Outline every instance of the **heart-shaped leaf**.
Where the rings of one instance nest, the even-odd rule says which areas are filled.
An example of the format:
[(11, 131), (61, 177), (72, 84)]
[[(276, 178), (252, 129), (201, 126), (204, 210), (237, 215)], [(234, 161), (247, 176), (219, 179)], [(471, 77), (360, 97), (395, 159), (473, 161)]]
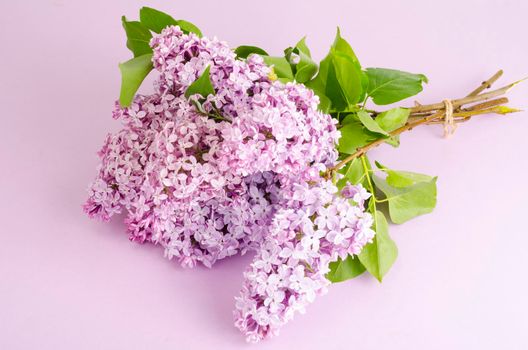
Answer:
[[(377, 188), (385, 194), (388, 202), (389, 212), (392, 222), (399, 224), (403, 223), (417, 216), (432, 212), (436, 204), (436, 193), (437, 195), (436, 182), (437, 178), (433, 177), (428, 180), (417, 182), (411, 181), (399, 172), (394, 172), (391, 178), (391, 186), (386, 180), (374, 175), (372, 178)], [(404, 187), (396, 187), (392, 185), (401, 185), (404, 184), (410, 184)], [(399, 174), (396, 178), (394, 174)]]
[(373, 100), (376, 105), (384, 105), (393, 103), (417, 94), (423, 90), (422, 83), (427, 82), (427, 78), (422, 74), (414, 74), (397, 70), (380, 68), (367, 68), (365, 72), (368, 77), (368, 84), (367, 93)]

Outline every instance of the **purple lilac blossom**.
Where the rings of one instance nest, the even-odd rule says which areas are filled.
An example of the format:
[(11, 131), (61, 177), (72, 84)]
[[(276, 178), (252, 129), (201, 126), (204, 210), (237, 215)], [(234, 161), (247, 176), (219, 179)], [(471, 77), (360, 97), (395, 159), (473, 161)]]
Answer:
[[(315, 297), (325, 293), (329, 282), (325, 276), (329, 271), (329, 263), (340, 258), (344, 259), (350, 254), (358, 254), (364, 245), (373, 239), (374, 232), (371, 228), (372, 216), (357, 205), (351, 205), (350, 201), (336, 194), (337, 188), (329, 181), (322, 181), (311, 185), (307, 183), (295, 185), (283, 194), (282, 202), (272, 220), (268, 234), (257, 253), (252, 263), (244, 275), (245, 279), (240, 296), (236, 298), (235, 325), (245, 334), (248, 341), (257, 342), (267, 337), (277, 335), (281, 327), (292, 318), (296, 312), (304, 313), (306, 306), (314, 301)], [(362, 191), (357, 191), (362, 194), (361, 201), (366, 199), (371, 195)]]
[[(113, 116), (124, 124), (121, 131), (108, 135), (99, 154), (101, 161), (96, 179), (92, 183), (84, 210), (89, 216), (105, 220), (125, 210), (127, 230), (132, 241), (156, 243), (164, 247), (166, 257), (177, 260), (182, 266), (191, 267), (199, 263), (211, 267), (217, 260), (250, 250), (257, 254), (246, 274), (242, 291), (236, 302), (235, 323), (251, 342), (276, 334), (280, 327), (326, 290), (328, 262), (357, 253), (373, 237), (372, 218), (364, 212), (363, 203), (369, 196), (363, 187), (348, 185), (341, 197), (333, 184), (321, 178), (320, 173), (336, 162), (338, 156), (335, 146), (340, 136), (335, 119), (318, 111), (318, 97), (302, 84), (274, 82), (272, 71), (257, 54), (240, 61), (227, 44), (218, 40), (184, 33), (175, 25), (152, 38), (153, 64), (159, 75), (153, 95), (137, 95), (131, 106), (123, 109), (117, 102)], [(197, 109), (198, 95), (185, 98), (185, 91), (203, 72), (208, 66), (216, 94), (205, 97)]]

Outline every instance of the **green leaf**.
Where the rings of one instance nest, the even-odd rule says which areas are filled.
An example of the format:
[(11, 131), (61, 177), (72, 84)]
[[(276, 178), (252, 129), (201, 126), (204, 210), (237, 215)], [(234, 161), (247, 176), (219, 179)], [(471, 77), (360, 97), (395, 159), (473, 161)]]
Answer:
[(383, 278), (392, 266), (398, 255), (398, 250), (396, 244), (390, 237), (388, 233), (388, 224), (386, 219), (382, 212), (377, 211), (373, 214), (375, 221), (374, 227), (376, 234), (372, 242), (366, 245), (358, 256), (360, 262), (365, 267), (367, 271), (381, 282)]
[(314, 89), (315, 94), (318, 95), (319, 99), (320, 103), (319, 101), (318, 109), (324, 113), (329, 113), (331, 106), (331, 102), (329, 98), (323, 94), (318, 94)]
[(369, 79), (367, 75), (364, 71), (361, 71), (361, 77), (362, 93), (359, 99), (359, 101), (365, 101), (367, 95), (367, 91), (369, 82)]
[(415, 184), (421, 182), (428, 182), (432, 181), (434, 177), (428, 175), (411, 172), (391, 170), (380, 163), (376, 161), (375, 163), (378, 168), (387, 174), (386, 180), (389, 185), (400, 188), (407, 187)]
[(131, 50), (135, 57), (136, 57), (153, 52), (149, 44), (152, 35), (148, 28), (141, 23), (137, 21), (127, 21), (125, 16), (122, 16), (122, 24), (127, 36), (127, 41), (126, 46)]
[(303, 37), (295, 46), (298, 50), (306, 55), (311, 58), (311, 53), (307, 45), (306, 44), (306, 37)]
[(319, 70), (317, 76), (313, 79), (304, 84), (315, 92), (314, 93), (319, 96), (320, 100), (319, 108), (323, 113), (328, 113), (331, 107), (332, 103), (329, 97), (326, 96), (326, 89), (328, 73), (329, 67), (331, 63), (331, 58), (329, 54), (319, 63)]
[(368, 181), (368, 177), (372, 169), (369, 161), (367, 156), (364, 156), (366, 161), (367, 166), (367, 170), (366, 172), (360, 157), (354, 159), (338, 171), (345, 176), (338, 180), (336, 184), (340, 192), (347, 183), (355, 184), (353, 185), (362, 184), (365, 188), (369, 187)]
[(295, 71), (295, 79), (297, 82), (304, 83), (312, 79), (312, 78), (317, 72), (318, 68), (317, 64), (313, 61), (311, 57), (311, 53), (305, 41), (306, 39), (304, 36), (295, 46), (292, 50), (288, 50), (287, 56), (288, 60), (292, 52), (299, 56), (299, 62), (294, 65)]
[(341, 36), (340, 28), (338, 26), (336, 34), (332, 47), (335, 51), (339, 52), (344, 54), (350, 58), (356, 63), (359, 65), (359, 61), (352, 48), (348, 42), (344, 39)]
[[(403, 223), (419, 215), (430, 213), (436, 205), (436, 193), (437, 195), (436, 182), (437, 178), (435, 176), (428, 181), (414, 182), (413, 184), (403, 187), (396, 187), (388, 183), (386, 179), (383, 179), (377, 176), (371, 176), (377, 188), (384, 193), (387, 199), (388, 203), (390, 217), (393, 222), (397, 224)], [(400, 177), (396, 177), (389, 178), (394, 185), (403, 185), (401, 174), (403, 172), (393, 172), (399, 173)]]
[(347, 110), (350, 106), (358, 102), (364, 94), (363, 86), (367, 83), (358, 60), (350, 46), (341, 36), (338, 28), (335, 40), (326, 57), (320, 62), (318, 75), (312, 80), (307, 82), (305, 85), (313, 90), (319, 97), (321, 101), (319, 108), (324, 112), (333, 111), (338, 112)]
[(300, 59), (299, 63), (296, 66), (295, 80), (300, 83), (305, 83), (310, 80), (311, 80), (313, 76), (317, 73), (318, 67), (317, 65), (309, 56), (302, 52), (299, 53)]
[(210, 66), (207, 66), (203, 72), (200, 77), (193, 82), (187, 89), (185, 92), (185, 97), (189, 98), (191, 96), (195, 94), (200, 94), (204, 98), (211, 94), (214, 95), (215, 91), (210, 78)]
[(333, 283), (340, 282), (351, 279), (360, 275), (366, 270), (357, 257), (349, 256), (345, 260), (341, 260), (340, 258), (336, 261), (330, 263), (330, 271), (325, 277)]
[[(387, 132), (391, 132), (406, 124), (410, 113), (410, 109), (397, 107), (381, 113), (375, 119), (377, 123), (381, 128)], [(388, 138), (384, 141), (394, 147), (398, 147), (400, 144), (400, 140), (399, 135), (395, 135)]]
[(252, 46), (243, 45), (238, 47), (237, 47), (234, 51), (237, 56), (237, 57), (246, 59), (249, 55), (253, 54), (266, 55), (267, 57), (268, 53), (266, 51), (258, 47)]
[(384, 105), (394, 103), (414, 95), (415, 95), (423, 90), (422, 83), (427, 82), (427, 78), (422, 74), (414, 74), (396, 70), (380, 68), (367, 68), (365, 73), (368, 77), (368, 82), (367, 95), (371, 97), (376, 105)]
[(157, 33), (159, 33), (165, 28), (172, 25), (178, 25), (183, 32), (187, 34), (192, 32), (202, 38), (202, 33), (198, 27), (191, 23), (187, 21), (183, 20), (176, 20), (171, 16), (161, 11), (148, 7), (142, 7), (140, 10), (140, 22), (147, 28)]
[(338, 51), (339, 52), (334, 53), (333, 60), (333, 64), (335, 68), (336, 77), (340, 87), (342, 89), (344, 98), (346, 102), (345, 108), (358, 102), (363, 91), (361, 79), (362, 74), (360, 65), (350, 57)]
[(178, 21), (169, 15), (165, 13), (155, 9), (148, 7), (142, 7), (140, 10), (140, 22), (146, 27), (154, 32), (159, 33), (168, 26), (174, 25), (178, 25)]
[(201, 31), (197, 26), (190, 22), (183, 20), (177, 20), (177, 24), (183, 32), (187, 34), (189, 33), (193, 33), (197, 35), (198, 37), (202, 37), (203, 35)]
[(121, 106), (126, 107), (130, 106), (136, 92), (144, 79), (153, 68), (152, 61), (152, 54), (146, 54), (134, 58), (119, 65), (119, 68), (121, 72), (122, 79), (120, 97), (119, 99)]
[(385, 131), (390, 132), (404, 125), (407, 121), (408, 117), (410, 113), (410, 110), (406, 108), (402, 108), (398, 107), (399, 108), (394, 108), (384, 112), (380, 113), (375, 119), (378, 125)]
[(311, 60), (308, 56), (301, 52), (300, 54), (300, 61), (296, 67), (297, 69), (295, 75), (295, 80), (300, 83), (305, 83), (310, 80), (311, 80), (313, 76), (317, 73), (317, 64)]
[(288, 79), (289, 81), (293, 81), (294, 77), (290, 64), (285, 57), (277, 57), (262, 55), (265, 63), (269, 66), (273, 67), (273, 69), (278, 78)]
[(379, 135), (371, 132), (363, 126), (355, 114), (351, 114), (343, 120), (343, 126), (339, 129), (341, 133), (341, 137), (339, 140), (338, 148), (339, 152), (343, 153), (350, 154), (354, 153), (358, 148), (363, 146), (379, 138)]
[(355, 158), (345, 166), (338, 171), (342, 174), (345, 176), (341, 179), (337, 181), (337, 186), (340, 191), (348, 182), (355, 185), (363, 182), (366, 178), (365, 172), (361, 162), (360, 158)]
[[(334, 111), (341, 111), (346, 110), (349, 105), (344, 92), (338, 79), (337, 74), (334, 57), (336, 57), (334, 53), (328, 55), (329, 61), (325, 83), (324, 95), (328, 97), (331, 102), (331, 109)], [(323, 65), (323, 62), (320, 63)]]
[(370, 131), (376, 133), (386, 136), (390, 136), (389, 135), (378, 123), (378, 119), (374, 120), (370, 115), (370, 114), (363, 110), (358, 110), (357, 115), (362, 124)]

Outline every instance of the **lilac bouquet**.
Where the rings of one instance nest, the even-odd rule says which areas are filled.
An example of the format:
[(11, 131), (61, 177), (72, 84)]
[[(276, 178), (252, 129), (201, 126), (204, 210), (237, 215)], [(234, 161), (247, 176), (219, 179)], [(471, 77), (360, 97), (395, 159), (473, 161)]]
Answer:
[[(448, 131), (459, 122), (484, 113), (508, 113), (516, 111), (504, 106), (505, 98), (494, 99), (513, 85), (487, 93), (480, 93), (498, 78), (499, 73), (466, 98), (410, 108), (395, 108), (380, 112), (365, 108), (368, 98), (378, 105), (393, 103), (420, 92), (426, 76), (387, 69), (373, 68), (363, 69), (349, 44), (338, 33), (328, 55), (319, 65), (314, 62), (304, 40), (285, 50), (284, 56), (272, 57), (260, 48), (244, 45), (233, 50), (224, 42), (204, 37), (195, 25), (144, 6), (140, 12), (140, 21), (123, 21), (133, 59), (121, 64), (122, 84), (121, 95), (112, 116), (121, 120), (123, 127), (119, 132), (108, 135), (99, 153), (101, 164), (83, 209), (89, 216), (107, 221), (116, 213), (126, 212), (125, 222), (131, 240), (142, 243), (149, 242), (163, 247), (165, 256), (188, 268), (200, 263), (208, 267), (223, 258), (252, 251), (255, 258), (244, 274), (245, 280), (235, 304), (235, 325), (252, 343), (277, 334), (281, 327), (327, 290), (329, 283), (344, 281), (367, 271), (381, 281), (396, 258), (397, 248), (389, 236), (387, 218), (378, 207), (384, 204), (393, 223), (402, 223), (418, 215), (430, 212), (436, 204), (436, 178), (421, 174), (392, 170), (376, 162), (377, 171), (385, 176), (377, 176), (365, 152), (382, 143), (398, 146), (398, 134), (421, 124), (444, 122)], [(151, 95), (135, 95), (146, 74), (153, 70), (158, 73)]]

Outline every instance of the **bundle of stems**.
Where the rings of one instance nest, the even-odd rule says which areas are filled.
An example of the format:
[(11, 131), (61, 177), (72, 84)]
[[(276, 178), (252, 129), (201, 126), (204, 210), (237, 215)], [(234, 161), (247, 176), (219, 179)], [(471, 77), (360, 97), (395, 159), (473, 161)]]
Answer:
[[(521, 111), (507, 106), (508, 98), (504, 96), (516, 85), (522, 81), (522, 80), (511, 83), (498, 89), (486, 92), (502, 75), (504, 71), (500, 70), (490, 78), (482, 82), (478, 87), (463, 98), (454, 99), (431, 104), (423, 105), (416, 103), (414, 107), (409, 107), (410, 111), (409, 117), (407, 123), (389, 133), (391, 137), (399, 135), (416, 127), (421, 125), (438, 124), (445, 123), (446, 115), (448, 113), (452, 115), (452, 120), (455, 124), (467, 121), (475, 116), (490, 114), (507, 114)], [(368, 151), (378, 146), (386, 141), (386, 139), (378, 139), (370, 143), (357, 149), (353, 154), (351, 154), (329, 169), (327, 173), (329, 175), (334, 173), (351, 161), (363, 155)], [(381, 112), (371, 111), (374, 118)], [(453, 109), (447, 112), (447, 108)]]

